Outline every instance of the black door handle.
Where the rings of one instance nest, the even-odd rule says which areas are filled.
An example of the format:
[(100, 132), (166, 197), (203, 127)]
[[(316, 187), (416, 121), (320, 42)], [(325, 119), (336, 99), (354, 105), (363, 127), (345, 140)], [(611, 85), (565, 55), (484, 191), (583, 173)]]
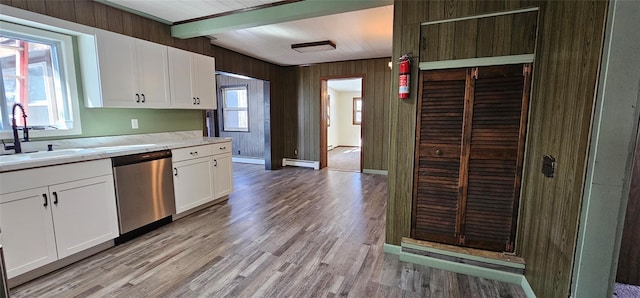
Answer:
[(178, 176), (178, 172), (177, 168), (174, 167), (174, 176)]
[(139, 103), (140, 101), (140, 95), (138, 94), (136, 94), (136, 102)]
[(54, 197), (54, 202), (53, 202), (56, 206), (58, 203), (58, 197), (57, 192), (54, 192), (52, 193)]
[(217, 167), (217, 161), (218, 160), (214, 159), (214, 167)]
[(144, 94), (142, 92), (142, 102), (143, 104), (146, 100), (146, 98)]
[(43, 198), (44, 198), (44, 202), (43, 206), (46, 207), (48, 206), (48, 201), (47, 194), (42, 194)]

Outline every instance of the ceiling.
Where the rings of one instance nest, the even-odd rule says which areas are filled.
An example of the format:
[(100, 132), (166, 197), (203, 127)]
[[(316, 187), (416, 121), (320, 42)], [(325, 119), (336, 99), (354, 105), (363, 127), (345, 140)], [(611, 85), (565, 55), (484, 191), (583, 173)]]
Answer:
[[(97, 0), (103, 3), (172, 25), (172, 36), (179, 38), (188, 38), (198, 36), (205, 36), (212, 39), (212, 44), (279, 65), (304, 65), (328, 62), (386, 57), (390, 57), (392, 52), (393, 7), (392, 0), (311, 0), (298, 1), (250, 0), (164, 0), (160, 1), (140, 0)], [(303, 53), (297, 52), (291, 49), (291, 44), (314, 42), (328, 40), (336, 44), (336, 50)]]
[(339, 92), (362, 92), (362, 78), (348, 78), (346, 79), (332, 79), (327, 81), (328, 87), (329, 88)]

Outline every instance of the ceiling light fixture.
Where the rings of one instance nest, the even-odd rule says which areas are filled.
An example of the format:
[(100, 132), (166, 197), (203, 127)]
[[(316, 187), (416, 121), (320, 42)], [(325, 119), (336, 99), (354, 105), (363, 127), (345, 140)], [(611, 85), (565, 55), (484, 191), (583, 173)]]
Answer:
[(333, 50), (337, 49), (335, 44), (329, 40), (324, 40), (326, 41), (310, 42), (308, 43), (292, 44), (291, 47), (294, 50), (301, 53), (313, 52), (322, 51)]

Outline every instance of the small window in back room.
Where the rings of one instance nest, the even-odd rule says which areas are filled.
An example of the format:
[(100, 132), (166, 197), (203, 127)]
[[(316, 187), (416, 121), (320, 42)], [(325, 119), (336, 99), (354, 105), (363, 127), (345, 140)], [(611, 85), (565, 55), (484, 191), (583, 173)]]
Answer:
[(358, 97), (354, 97), (356, 98), (353, 98), (353, 125), (361, 125), (362, 121), (362, 98)]
[(249, 132), (248, 98), (247, 91), (247, 86), (226, 86), (221, 88), (221, 92), (223, 100), (223, 131), (230, 131)]
[[(80, 133), (77, 92), (75, 79), (72, 38), (67, 35), (10, 23), (3, 22), (0, 31), (0, 72), (2, 80), (2, 95), (0, 99), (0, 126), (3, 138), (11, 129), (11, 120), (12, 108), (14, 104), (21, 104), (28, 116), (27, 123), (30, 129), (35, 129), (33, 136), (46, 136), (76, 134)], [(23, 126), (21, 112), (17, 110), (16, 118), (18, 126)]]

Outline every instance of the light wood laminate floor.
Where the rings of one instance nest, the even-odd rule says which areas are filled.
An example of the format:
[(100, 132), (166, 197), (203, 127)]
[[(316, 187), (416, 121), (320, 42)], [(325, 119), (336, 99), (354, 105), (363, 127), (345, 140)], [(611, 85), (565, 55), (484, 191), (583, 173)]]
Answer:
[(276, 297), (329, 297), (338, 296), (365, 297), (525, 297), (522, 289), (517, 286), (401, 262), (397, 256), (383, 253), (386, 193), (386, 176), (289, 167), (275, 171), (264, 171), (260, 165), (234, 164), (235, 191), (225, 203), (208, 208), (132, 240), (11, 290), (14, 297)]

